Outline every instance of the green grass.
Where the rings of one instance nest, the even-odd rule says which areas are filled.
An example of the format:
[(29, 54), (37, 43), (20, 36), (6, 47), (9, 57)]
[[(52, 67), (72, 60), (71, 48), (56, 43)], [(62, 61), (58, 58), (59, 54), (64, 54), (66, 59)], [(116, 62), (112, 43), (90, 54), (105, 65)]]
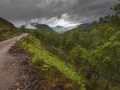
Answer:
[(32, 61), (30, 62), (35, 63), (41, 61), (48, 65), (53, 66), (58, 70), (66, 77), (73, 81), (73, 82), (78, 83), (83, 85), (82, 90), (86, 90), (84, 88), (84, 84), (81, 83), (84, 83), (85, 81), (84, 77), (83, 76), (81, 72), (81, 74), (75, 71), (75, 70), (72, 66), (68, 66), (64, 61), (59, 59), (59, 58), (48, 51), (42, 46), (39, 40), (34, 37), (30, 35), (22, 39), (18, 42), (26, 51), (27, 49), (27, 52), (31, 55), (32, 59)]
[(20, 33), (15, 26), (11, 23), (5, 20), (0, 17), (0, 41), (2, 41), (15, 36), (19, 35)]

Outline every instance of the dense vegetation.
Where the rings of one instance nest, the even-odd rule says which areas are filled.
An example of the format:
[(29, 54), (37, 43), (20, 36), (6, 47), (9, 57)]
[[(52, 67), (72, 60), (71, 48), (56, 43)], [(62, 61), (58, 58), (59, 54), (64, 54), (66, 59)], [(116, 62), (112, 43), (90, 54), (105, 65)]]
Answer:
[[(68, 32), (62, 33), (64, 34), (59, 34), (51, 30), (50, 31), (44, 30), (30, 30), (30, 31), (25, 29), (25, 26), (21, 26), (20, 30), (23, 32), (28, 32), (29, 34), (28, 36), (22, 39), (17, 43), (22, 47), (30, 54), (32, 58), (31, 65), (36, 69), (43, 73), (49, 80), (49, 84), (55, 84), (59, 81), (58, 77), (54, 76), (54, 78), (50, 79), (51, 73), (52, 73), (51, 68), (55, 68), (59, 73), (63, 75), (62, 77), (66, 77), (69, 82), (70, 84), (71, 82), (72, 89), (68, 88), (66, 88), (65, 84), (64, 86), (61, 90), (80, 90), (111, 90), (119, 90), (120, 86), (120, 4), (118, 4), (111, 8), (116, 13), (104, 17), (100, 17), (100, 21), (106, 20), (110, 21), (106, 23), (102, 22), (101, 23), (93, 22), (94, 26), (85, 27), (81, 28), (77, 28)], [(12, 24), (9, 25), (2, 22), (3, 23), (0, 22), (1, 27), (0, 28), (0, 37), (1, 37), (10, 33), (14, 33), (15, 31), (15, 27), (14, 29)], [(79, 84), (79, 87), (75, 86)]]
[[(18, 44), (22, 46), (26, 51), (27, 52), (29, 52), (32, 58), (32, 61), (30, 62), (34, 67), (35, 68), (41, 71), (45, 71), (49, 72), (52, 67), (56, 68), (56, 70), (57, 70), (65, 76), (63, 77), (69, 78), (67, 79), (72, 81), (70, 82), (74, 85), (73, 86), (78, 84), (78, 85), (82, 86), (78, 88), (79, 87), (73, 87), (77, 89), (77, 90), (81, 89), (80, 88), (84, 90), (84, 85), (83, 83), (85, 82), (85, 78), (84, 78), (83, 74), (80, 74), (82, 73), (76, 71), (73, 65), (72, 66), (69, 62), (67, 63), (62, 60), (55, 55), (50, 52), (47, 50), (46, 50), (45, 46), (44, 48), (42, 44), (41, 46), (41, 42), (33, 36), (31, 35), (28, 36), (19, 41)], [(55, 77), (52, 77), (56, 80), (55, 81), (51, 80), (53, 81), (49, 83), (51, 84), (56, 84), (59, 80), (59, 78), (56, 78), (57, 74)], [(50, 80), (49, 74), (48, 72), (47, 76)], [(54, 73), (54, 72), (51, 71), (51, 73), (55, 74)], [(42, 70), (41, 68), (42, 66)], [(45, 74), (44, 72), (43, 74)], [(59, 73), (58, 74), (59, 76)]]
[(14, 25), (6, 20), (0, 17), (0, 41), (4, 40), (8, 38), (16, 36), (19, 32), (20, 33)]
[[(60, 53), (61, 51), (64, 56), (69, 56), (70, 60), (66, 63), (72, 62), (71, 64), (73, 65), (75, 69), (83, 73), (87, 80), (85, 84), (86, 89), (91, 90), (89, 89), (100, 90), (118, 90), (120, 86), (120, 25), (120, 16), (119, 18), (120, 10), (120, 4), (116, 4), (113, 8), (110, 8), (115, 11), (115, 14), (109, 15), (104, 17), (100, 17), (100, 21), (105, 20), (109, 20), (109, 22), (105, 23), (100, 23), (94, 22), (94, 29), (92, 30), (82, 30), (74, 30), (62, 34), (58, 34), (52, 31), (48, 32), (43, 30), (34, 30), (29, 33), (31, 33), (37, 38), (38, 38), (44, 47), (52, 53), (54, 53), (54, 50), (56, 50)], [(80, 80), (80, 76), (75, 76), (78, 74), (73, 73), (73, 77), (69, 76), (71, 71), (71, 76), (73, 71), (73, 70), (62, 62), (55, 56), (54, 58), (47, 52), (42, 51), (42, 53), (40, 53), (40, 49), (42, 48), (37, 47), (42, 45), (40, 45), (35, 44), (35, 46), (28, 45), (27, 47), (32, 48), (27, 50), (32, 53), (30, 54), (34, 54), (36, 53), (35, 57), (33, 58), (33, 62), (36, 62), (36, 60), (43, 60), (46, 64), (51, 64), (66, 76), (71, 79), (77, 81), (75, 80)], [(64, 71), (65, 67), (67, 69)], [(36, 46), (37, 48), (34, 47)]]

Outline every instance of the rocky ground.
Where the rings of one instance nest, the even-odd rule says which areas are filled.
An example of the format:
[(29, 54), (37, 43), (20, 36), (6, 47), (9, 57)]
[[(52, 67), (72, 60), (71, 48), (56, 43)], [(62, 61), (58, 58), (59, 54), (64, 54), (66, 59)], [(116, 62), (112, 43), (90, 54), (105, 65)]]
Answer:
[(19, 47), (14, 46), (9, 50), (9, 54), (13, 57), (14, 57), (14, 59), (10, 61), (5, 63), (6, 66), (9, 67), (13, 67), (11, 68), (12, 72), (11, 73), (17, 72), (16, 76), (13, 77), (15, 77), (15, 81), (13, 85), (10, 86), (8, 90), (29, 90), (30, 81), (29, 72), (28, 74), (29, 67), (29, 63), (28, 63), (30, 60), (30, 58), (28, 54), (23, 50), (18, 48)]
[(41, 62), (39, 62), (35, 65), (33, 65), (29, 64), (29, 63), (31, 59), (29, 55), (23, 50), (18, 46), (16, 46), (16, 45), (12, 47), (9, 52), (10, 52), (10, 54), (16, 61), (9, 63), (11, 62), (5, 63), (8, 64), (15, 65), (18, 71), (18, 75), (16, 75), (16, 82), (8, 89), (11, 90), (79, 90), (81, 86), (81, 85), (78, 84), (74, 85), (70, 83), (71, 81), (63, 76), (62, 74), (53, 67), (50, 67), (49, 70), (45, 70), (43, 67), (43, 63)]

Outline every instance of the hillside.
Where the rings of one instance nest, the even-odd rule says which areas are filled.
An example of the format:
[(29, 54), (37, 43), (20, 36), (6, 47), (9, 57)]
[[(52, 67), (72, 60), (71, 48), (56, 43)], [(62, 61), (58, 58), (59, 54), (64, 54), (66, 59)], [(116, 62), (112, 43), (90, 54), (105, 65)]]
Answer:
[(15, 26), (13, 24), (6, 20), (0, 17), (0, 41), (4, 40), (11, 37), (16, 36), (19, 32)]
[(48, 25), (44, 24), (32, 23), (30, 24), (35, 27), (35, 28), (39, 30), (43, 30), (52, 31), (52, 30)]
[(61, 34), (64, 36), (66, 36), (73, 33), (73, 32), (78, 31), (79, 33), (88, 32), (92, 32), (90, 31), (94, 30), (94, 25), (92, 24), (82, 24), (77, 27), (71, 30), (67, 31)]
[[(64, 33), (62, 34), (68, 34), (73, 32), (77, 30), (78, 31), (81, 33), (84, 32), (90, 32), (95, 29), (95, 27), (93, 23), (85, 23), (81, 24), (75, 28), (74, 28), (71, 30), (67, 31)], [(109, 20), (101, 20), (103, 21), (99, 21), (98, 23), (102, 23), (106, 24), (110, 22)]]
[[(18, 42), (18, 45), (22, 47), (28, 53), (29, 53), (32, 59), (30, 62), (30, 69), (29, 71), (34, 74), (31, 75), (35, 77), (35, 80), (34, 80), (30, 82), (30, 87), (31, 85), (32, 89), (36, 88), (40, 88), (37, 90), (41, 90), (43, 88), (47, 88), (47, 90), (80, 90), (78, 89), (85, 90), (84, 85), (85, 79), (82, 73), (77, 71), (76, 70), (73, 65), (68, 62), (65, 62), (64, 59), (62, 59), (57, 56), (57, 52), (54, 54), (47, 50), (45, 45), (42, 45), (42, 44), (38, 39), (31, 35), (28, 36), (22, 39)], [(63, 57), (62, 54), (61, 57)], [(34, 85), (38, 84), (37, 85), (37, 86)]]
[(85, 23), (81, 24), (77, 27), (71, 30), (71, 31), (74, 30), (78, 30), (80, 32), (91, 32), (93, 30), (94, 26), (92, 23)]
[(57, 27), (52, 27), (53, 30), (59, 33), (63, 33), (69, 30), (67, 29), (62, 26), (55, 26)]

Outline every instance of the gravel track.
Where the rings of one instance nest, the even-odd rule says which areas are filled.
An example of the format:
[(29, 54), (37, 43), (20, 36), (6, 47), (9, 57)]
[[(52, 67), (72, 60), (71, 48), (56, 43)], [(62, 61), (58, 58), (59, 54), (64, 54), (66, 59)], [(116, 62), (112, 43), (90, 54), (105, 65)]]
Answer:
[(28, 35), (27, 33), (23, 33), (22, 35), (16, 37), (0, 42), (0, 90), (21, 90), (19, 89), (12, 89), (12, 87), (10, 86), (16, 85), (16, 87), (19, 83), (16, 82), (16, 80), (18, 76), (19, 71), (18, 71), (20, 67), (20, 65), (19, 65), (21, 61), (18, 61), (17, 58), (14, 57), (17, 57), (10, 54), (8, 53), (10, 52), (8, 52), (11, 47), (20, 39), (23, 37)]

